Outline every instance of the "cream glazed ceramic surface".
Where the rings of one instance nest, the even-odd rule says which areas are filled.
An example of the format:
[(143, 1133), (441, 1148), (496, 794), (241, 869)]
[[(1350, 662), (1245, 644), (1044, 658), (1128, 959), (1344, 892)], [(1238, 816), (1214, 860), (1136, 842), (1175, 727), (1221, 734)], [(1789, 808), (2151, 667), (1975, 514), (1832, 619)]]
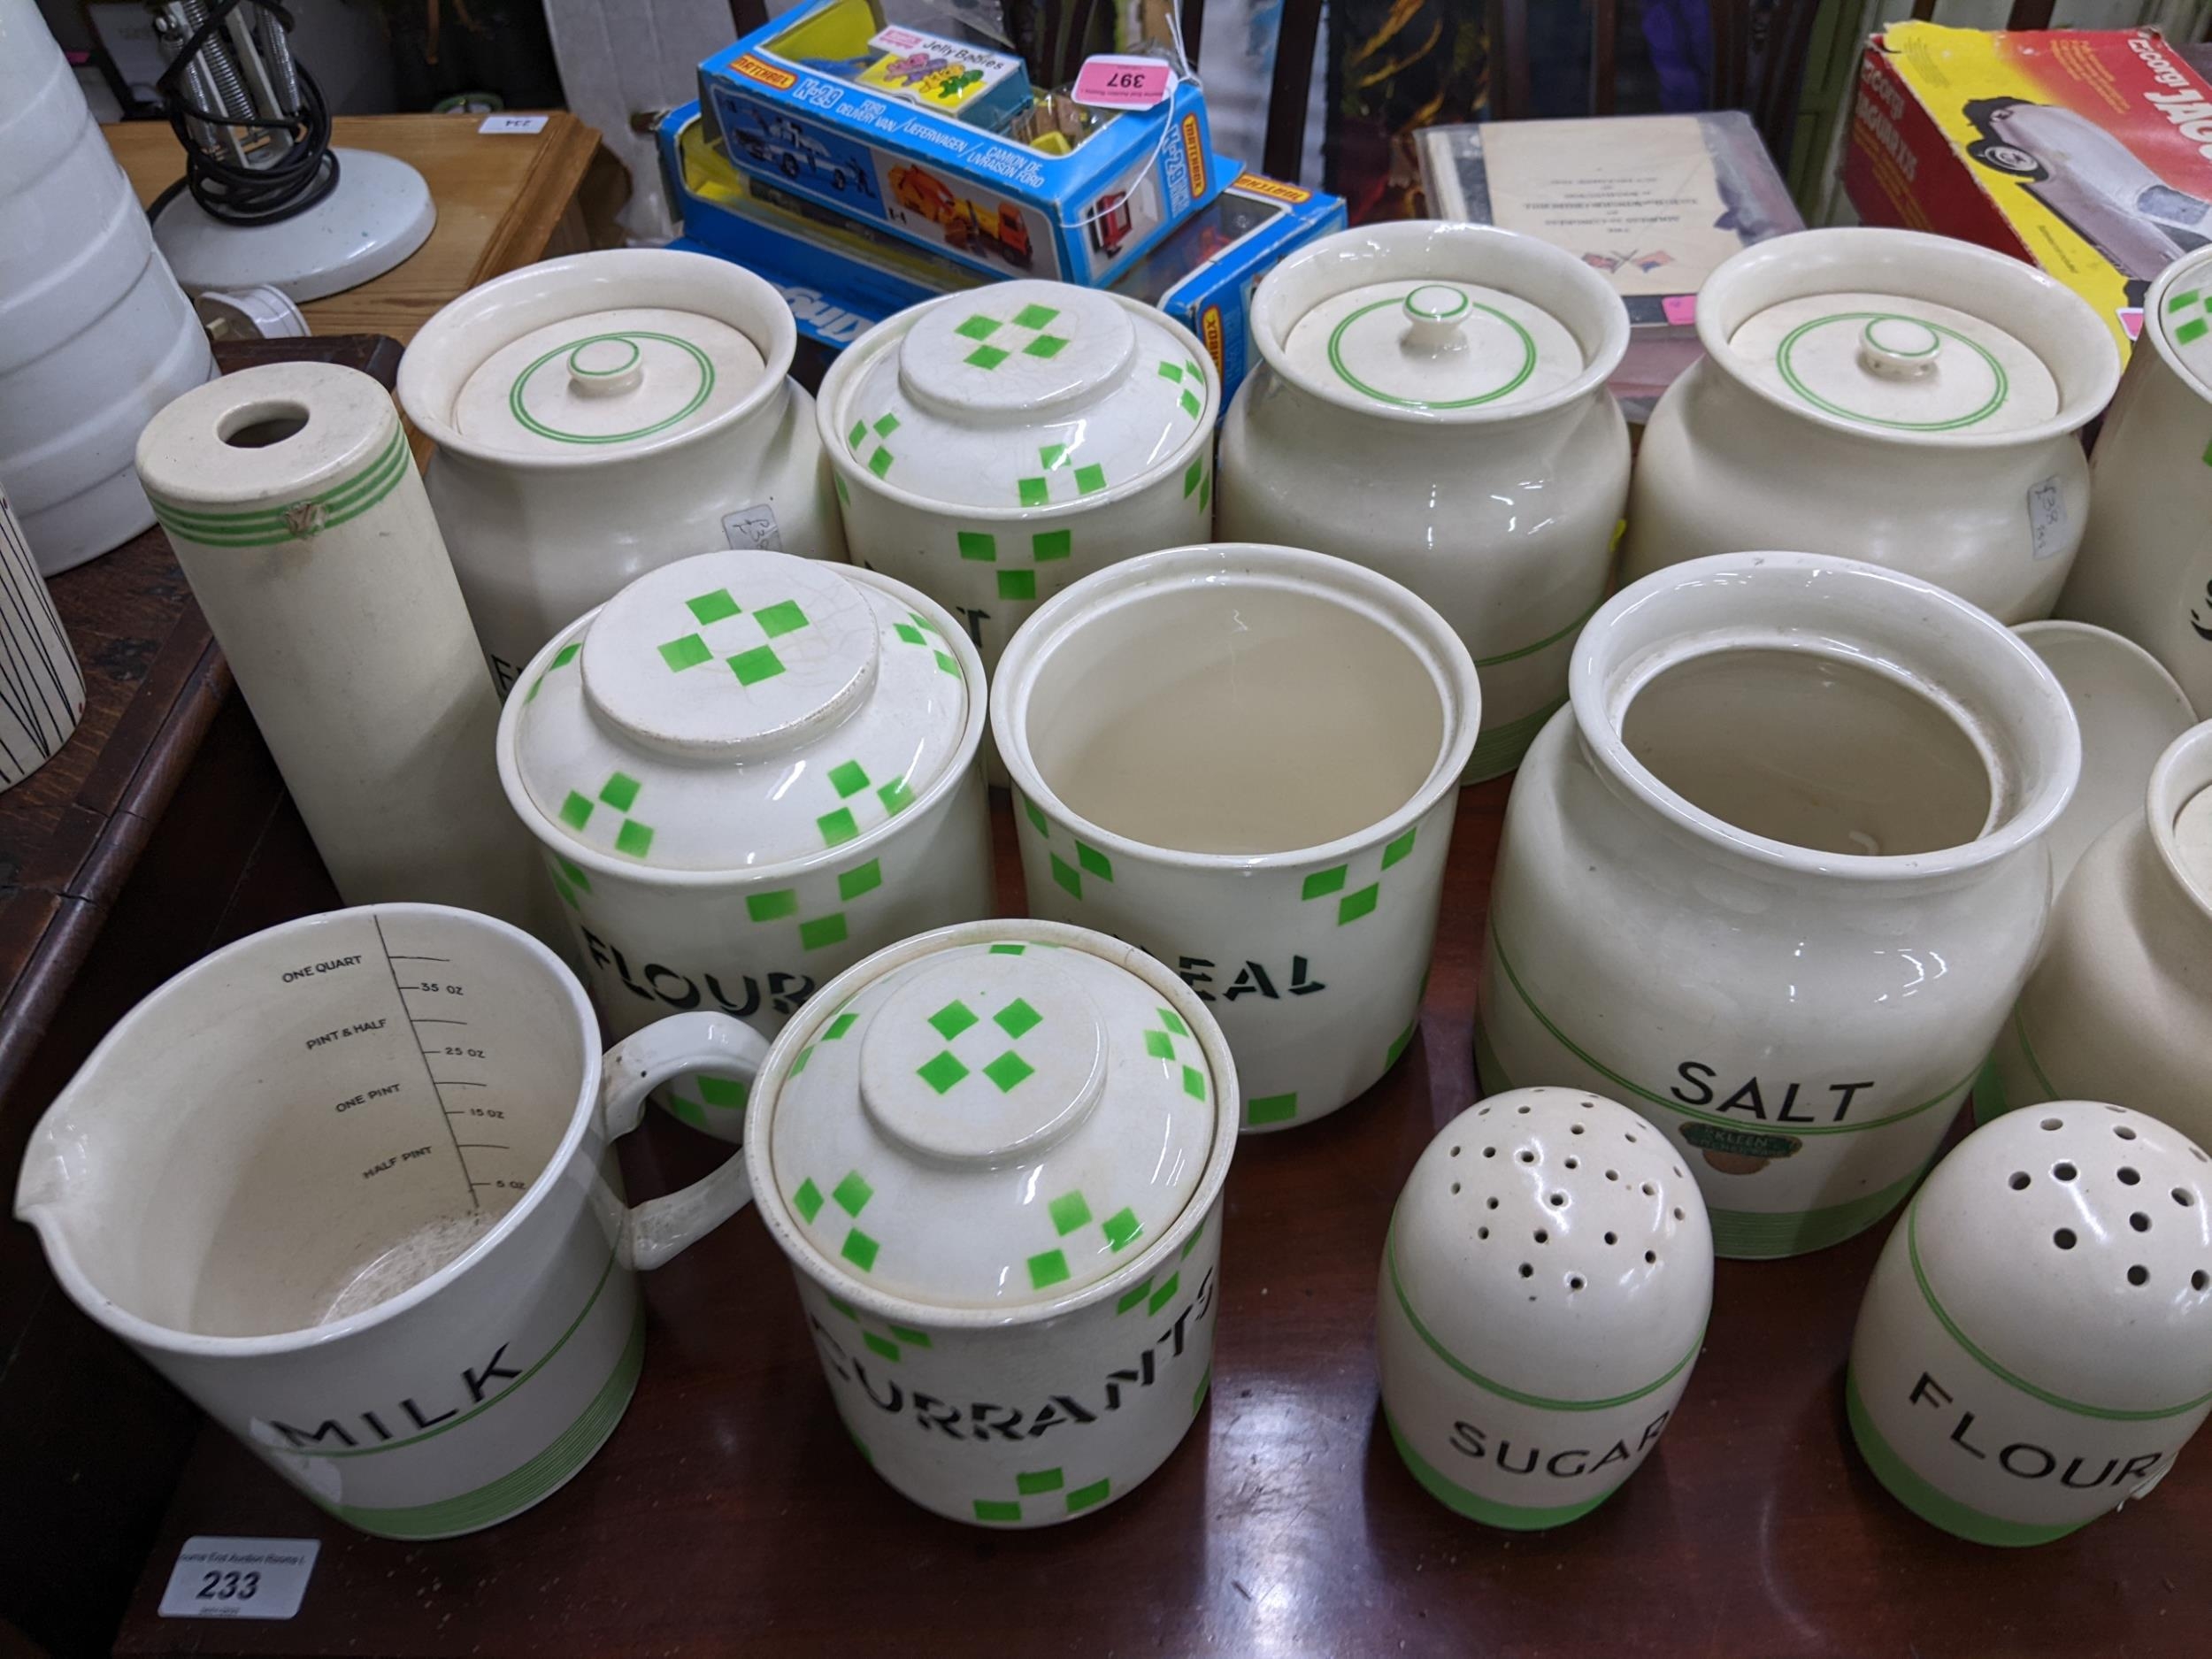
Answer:
[(2078, 296), (2022, 261), (1946, 238), (1902, 230), (1850, 227), (1782, 235), (1737, 253), (1716, 270), (1698, 296), (1697, 329), (1706, 354), (1667, 389), (1647, 424), (1639, 454), (1622, 558), (1623, 581), (1715, 552), (1783, 547), (1869, 560), (1936, 582), (2010, 624), (2049, 615), (2080, 543), (2089, 508), (2088, 469), (2076, 433), (2104, 407), (2119, 374), (2116, 349), (2105, 326)]
[(1236, 1141), (1238, 1084), (1225, 1040), (1202, 1003), (1169, 972), (1133, 948), (1077, 927), (1017, 920), (972, 924), (904, 941), (837, 979), (779, 1038), (758, 1081), (745, 1156), (764, 1222), (788, 1258), (838, 1411), (864, 1457), (899, 1493), (938, 1514), (973, 1524), (1033, 1528), (1065, 1521), (1126, 1494), (1176, 1448), (1207, 1396), (1217, 1297), (1222, 1187)]
[[(770, 1036), (825, 982), (868, 954), (916, 932), (988, 915), (993, 907), (987, 795), (977, 758), (987, 713), (984, 675), (975, 650), (943, 609), (899, 582), (864, 571), (778, 554), (721, 552), (683, 560), (649, 573), (546, 645), (501, 714), (497, 761), (510, 804), (543, 847), (554, 887), (573, 920), (590, 982), (611, 1029), (626, 1033), (670, 1011), (720, 1009)], [(705, 1079), (665, 1097), (677, 1116), (727, 1140), (741, 1138), (746, 1091), (725, 1079)]]
[(2204, 1087), (2204, 1057), (2212, 1041), (2212, 723), (2196, 726), (2170, 746), (2151, 777), (2144, 805), (2104, 833), (2081, 858), (2057, 896), (2045, 947), (1976, 1087), (1976, 1107), (1984, 1122), (2005, 1111), (2061, 1098), (2114, 1098), (2158, 1116), (2201, 1144), (2212, 1141), (2212, 1102)]
[(2200, 1147), (2158, 1119), (2110, 1104), (2069, 1100), (2009, 1115), (1969, 1136), (1937, 1167), (1889, 1236), (1863, 1302), (1846, 1380), (1849, 1421), (1861, 1452), (1891, 1494), (1932, 1525), (1984, 1545), (2032, 1545), (2061, 1537), (2156, 1486), (2212, 1407), (2212, 1167)]
[(1282, 263), (1262, 281), (1252, 307), (1253, 334), (1263, 362), (1241, 385), (1222, 430), (1221, 536), (1311, 548), (1367, 565), (1413, 589), (1459, 633), (1484, 680), (1484, 729), (1470, 760), (1471, 780), (1509, 771), (1564, 694), (1574, 635), (1604, 596), (1631, 466), (1626, 426), (1605, 383), (1628, 344), (1629, 315), (1605, 281), (1573, 257), (1534, 239), (1493, 227), (1440, 222), (1364, 227), (1324, 238)]
[(1710, 1308), (1714, 1253), (1703, 1202), (1678, 1153), (1650, 1123), (1615, 1102), (1572, 1090), (1535, 1087), (1508, 1092), (1458, 1115), (1429, 1145), (1407, 1180), (1386, 1237), (1378, 1292), (1378, 1355), (1385, 1415), (1394, 1445), (1422, 1486), (1451, 1509), (1492, 1525), (1526, 1530), (1562, 1525), (1594, 1509), (1643, 1463), (1686, 1389)]
[(816, 417), (830, 457), (853, 560), (913, 584), (956, 613), (992, 671), (1010, 636), (1040, 603), (1081, 577), (1129, 556), (1204, 537), (1212, 521), (1211, 442), (1219, 399), (1218, 378), (1195, 336), (1156, 309), (1117, 295), (1050, 282), (1018, 280), (949, 296), (893, 316), (841, 354), (824, 378)]
[(1014, 784), (1017, 832), (1031, 913), (1127, 938), (1173, 968), (1220, 1022), (1238, 1056), (1247, 1131), (1279, 1129), (1333, 1111), (1372, 1084), (1402, 1054), (1417, 1031), (1460, 780), (1480, 720), (1481, 696), (1464, 647), (1439, 614), (1397, 583), (1342, 559), (1287, 548), (1212, 543), (1144, 556), (1094, 575), (1043, 606), (1007, 651), (994, 694), (994, 733)]
[(723, 547), (842, 560), (844, 541), (807, 394), (787, 378), (797, 335), (788, 306), (768, 283), (732, 263), (679, 250), (630, 250), (586, 253), (529, 266), (472, 289), (426, 322), (403, 357), (396, 394), (410, 419), (438, 446), (424, 478), (503, 697), (544, 641), (640, 574), (676, 558)]
[(2144, 327), (2093, 452), (2093, 506), (2079, 558), (2059, 603), (2058, 614), (2115, 629), (2147, 648), (2174, 675), (2198, 710), (2212, 709), (2212, 549), (2207, 549), (2201, 528), (2212, 515), (2212, 470), (2204, 458), (2212, 443), (2212, 247), (2168, 265), (2144, 300)]
[(634, 1275), (670, 1259), (749, 1201), (740, 1158), (673, 1194), (630, 1208), (611, 1142), (637, 1125), (649, 1088), (680, 1071), (750, 1079), (767, 1045), (738, 1020), (700, 1012), (659, 1021), (602, 1057), (593, 1013), (575, 977), (544, 946), (489, 917), (437, 906), (392, 903), (294, 920), (214, 953), (168, 983), (116, 1025), (32, 1134), (16, 1194), (16, 1215), (36, 1228), (58, 1279), (80, 1309), (133, 1348), (286, 1479), (334, 1517), (378, 1536), (426, 1540), (478, 1531), (542, 1501), (575, 1474), (615, 1429), (641, 1374), (646, 1324)]
[(2080, 762), (2077, 727), (2060, 686), (2024, 643), (1983, 612), (1923, 581), (1870, 565), (1793, 553), (1720, 555), (1667, 569), (1622, 590), (1599, 612), (1578, 644), (1571, 704), (1539, 736), (1509, 801), (1485, 941), (1476, 1035), (1480, 1082), (1493, 1092), (1536, 1078), (1613, 1092), (1650, 1114), (1703, 1187), (1721, 1256), (1783, 1256), (1827, 1246), (1870, 1225), (1901, 1202), (1935, 1151), (2033, 960), (2053, 885), (2046, 837), (2071, 795)]

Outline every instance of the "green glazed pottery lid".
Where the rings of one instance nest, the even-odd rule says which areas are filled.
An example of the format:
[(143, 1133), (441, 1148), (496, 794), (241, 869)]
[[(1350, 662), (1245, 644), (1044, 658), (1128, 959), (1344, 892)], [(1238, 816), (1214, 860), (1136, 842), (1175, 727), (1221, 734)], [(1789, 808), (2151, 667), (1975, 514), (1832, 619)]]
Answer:
[(1474, 408), (1506, 409), (1542, 399), (1581, 377), (1587, 362), (1572, 332), (1535, 302), (1476, 281), (1416, 275), (1361, 286), (1324, 299), (1293, 324), (1284, 349), (1288, 365), (1301, 379), (1333, 381), (1376, 403), (1440, 412)]

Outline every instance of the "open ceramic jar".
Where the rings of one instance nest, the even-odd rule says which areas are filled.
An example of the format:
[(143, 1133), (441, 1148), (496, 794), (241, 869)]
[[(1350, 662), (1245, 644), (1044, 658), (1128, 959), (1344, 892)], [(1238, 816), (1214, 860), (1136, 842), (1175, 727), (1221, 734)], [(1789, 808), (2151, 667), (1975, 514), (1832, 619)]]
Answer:
[(1603, 597), (1631, 466), (1626, 426), (1605, 384), (1629, 342), (1628, 311), (1606, 282), (1576, 258), (1532, 238), (1484, 226), (1414, 222), (1362, 227), (1320, 239), (1264, 278), (1252, 303), (1252, 334), (1264, 363), (1240, 387), (1222, 433), (1220, 534), (1224, 540), (1279, 543), (1331, 553), (1377, 569), (1428, 601), (1459, 634), (1483, 679), (1483, 726), (1466, 775), (1475, 780), (1509, 771), (1564, 695), (1573, 637)]
[(1697, 330), (1706, 354), (1667, 389), (1646, 426), (1628, 510), (1623, 580), (1714, 552), (1785, 547), (1872, 561), (1935, 582), (2010, 624), (2049, 616), (2080, 542), (2089, 508), (2088, 466), (2076, 434), (2106, 405), (2119, 373), (2117, 352), (2106, 326), (2078, 295), (2022, 261), (1947, 238), (1901, 230), (1841, 227), (1782, 236), (1742, 250), (1716, 270), (1698, 296)]
[(673, 250), (591, 252), (533, 265), (472, 288), (426, 322), (403, 357), (396, 394), (410, 420), (438, 446), (423, 475), (461, 586), (503, 697), (546, 640), (648, 569), (710, 549), (767, 549), (841, 560), (845, 546), (807, 395), (787, 378), (797, 335), (787, 303), (762, 279), (719, 258)]
[(1509, 799), (1492, 895), (1479, 1004), (1476, 1057), (1487, 1093), (1536, 1079), (1610, 1093), (1651, 1116), (1701, 1181), (1721, 1256), (1784, 1256), (1832, 1244), (1871, 1225), (1901, 1202), (1938, 1147), (2033, 959), (2051, 897), (2047, 832), (2072, 794), (2080, 762), (2076, 721), (2059, 683), (2027, 645), (1985, 613), (1919, 580), (1858, 562), (1793, 553), (1745, 553), (1695, 560), (1647, 577), (1607, 602), (1577, 645), (1571, 702), (1533, 745)]
[(1084, 575), (1137, 553), (1203, 539), (1211, 520), (1211, 440), (1218, 409), (1218, 380), (1196, 338), (1158, 310), (1118, 295), (1051, 282), (1016, 280), (956, 294), (897, 313), (841, 354), (824, 378), (817, 413), (854, 560), (910, 583), (956, 613), (991, 670), (1008, 641), (1039, 603)]
[(843, 974), (786, 1031), (759, 1073), (745, 1158), (758, 1212), (787, 1257), (840, 1417), (875, 1473), (925, 1509), (972, 1524), (1033, 1528), (1065, 1521), (1126, 1494), (1175, 1449), (1206, 1399), (1215, 1325), (1222, 1189), (1236, 1143), (1238, 1085), (1225, 1041), (1202, 1003), (1166, 969), (1133, 947), (1080, 928), (1018, 920), (972, 924), (904, 941)]
[[(624, 1035), (669, 1012), (719, 1009), (772, 1037), (820, 985), (869, 953), (919, 931), (989, 915), (993, 906), (986, 789), (978, 758), (987, 709), (980, 661), (949, 615), (922, 595), (873, 572), (778, 554), (718, 552), (653, 571), (547, 643), (501, 714), (496, 755), (508, 803), (544, 849), (553, 885), (574, 925), (588, 981), (610, 1029)], [(741, 1139), (747, 1091), (725, 1079), (678, 1083), (661, 1098), (681, 1118), (726, 1140)]]

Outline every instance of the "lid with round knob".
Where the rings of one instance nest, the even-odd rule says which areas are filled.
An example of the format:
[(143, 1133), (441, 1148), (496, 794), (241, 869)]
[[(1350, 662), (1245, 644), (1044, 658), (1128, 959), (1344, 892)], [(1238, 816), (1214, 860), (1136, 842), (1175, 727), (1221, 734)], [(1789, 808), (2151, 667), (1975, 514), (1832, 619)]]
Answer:
[(748, 1135), (757, 1191), (765, 1172), (782, 1212), (832, 1278), (932, 1307), (1006, 1310), (1062, 1302), (1141, 1260), (1219, 1187), (1235, 1138), (1236, 1084), (1218, 1029), (1184, 986), (1129, 946), (1084, 930), (1042, 922), (972, 924), (895, 946), (825, 988), (778, 1049), (790, 1058), (755, 1094)]
[(909, 588), (866, 572), (778, 553), (721, 551), (680, 561), (641, 577), (546, 647), (520, 689), (512, 750), (522, 786), (552, 832), (596, 854), (664, 870), (742, 871), (826, 853), (907, 810), (957, 767), (972, 746), (968, 727), (984, 696), (979, 664), (944, 613)]
[(1506, 1389), (1552, 1402), (1615, 1402), (1668, 1381), (1694, 1357), (1710, 1307), (1714, 1254), (1708, 1215), (1696, 1182), (1662, 1133), (1629, 1109), (1600, 1096), (1557, 1087), (1530, 1087), (1496, 1094), (1452, 1120), (1419, 1158), (1397, 1203), (1386, 1247), (1386, 1280), (1413, 1323), (1457, 1361)]
[(1029, 511), (1075, 505), (1184, 468), (1194, 446), (1210, 440), (1219, 387), (1203, 350), (1188, 333), (1156, 309), (1110, 293), (1044, 281), (1016, 280), (950, 295), (895, 317), (849, 349), (852, 367), (826, 381), (822, 424), (841, 465), (862, 488), (875, 482), (938, 505)]
[(1983, 1362), (2040, 1394), (2106, 1412), (2163, 1413), (2212, 1394), (2212, 1157), (2162, 1121), (2116, 1105), (2065, 1100), (2001, 1115), (1968, 1137), (1932, 1172), (1901, 1223), (1916, 1281), (1939, 1320)]

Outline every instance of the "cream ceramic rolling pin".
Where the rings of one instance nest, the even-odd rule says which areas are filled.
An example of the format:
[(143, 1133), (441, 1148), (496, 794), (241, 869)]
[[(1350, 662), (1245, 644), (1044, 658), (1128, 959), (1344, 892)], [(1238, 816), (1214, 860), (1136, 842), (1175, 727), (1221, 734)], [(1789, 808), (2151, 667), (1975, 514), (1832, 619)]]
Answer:
[(299, 363), (258, 366), (196, 388), (159, 412), (139, 440), (138, 473), (326, 864), (348, 904), (411, 899), (462, 906), (531, 926), (533, 878), (527, 843), (502, 799), (493, 752), (498, 703), (392, 400), (371, 377), (338, 365)]

